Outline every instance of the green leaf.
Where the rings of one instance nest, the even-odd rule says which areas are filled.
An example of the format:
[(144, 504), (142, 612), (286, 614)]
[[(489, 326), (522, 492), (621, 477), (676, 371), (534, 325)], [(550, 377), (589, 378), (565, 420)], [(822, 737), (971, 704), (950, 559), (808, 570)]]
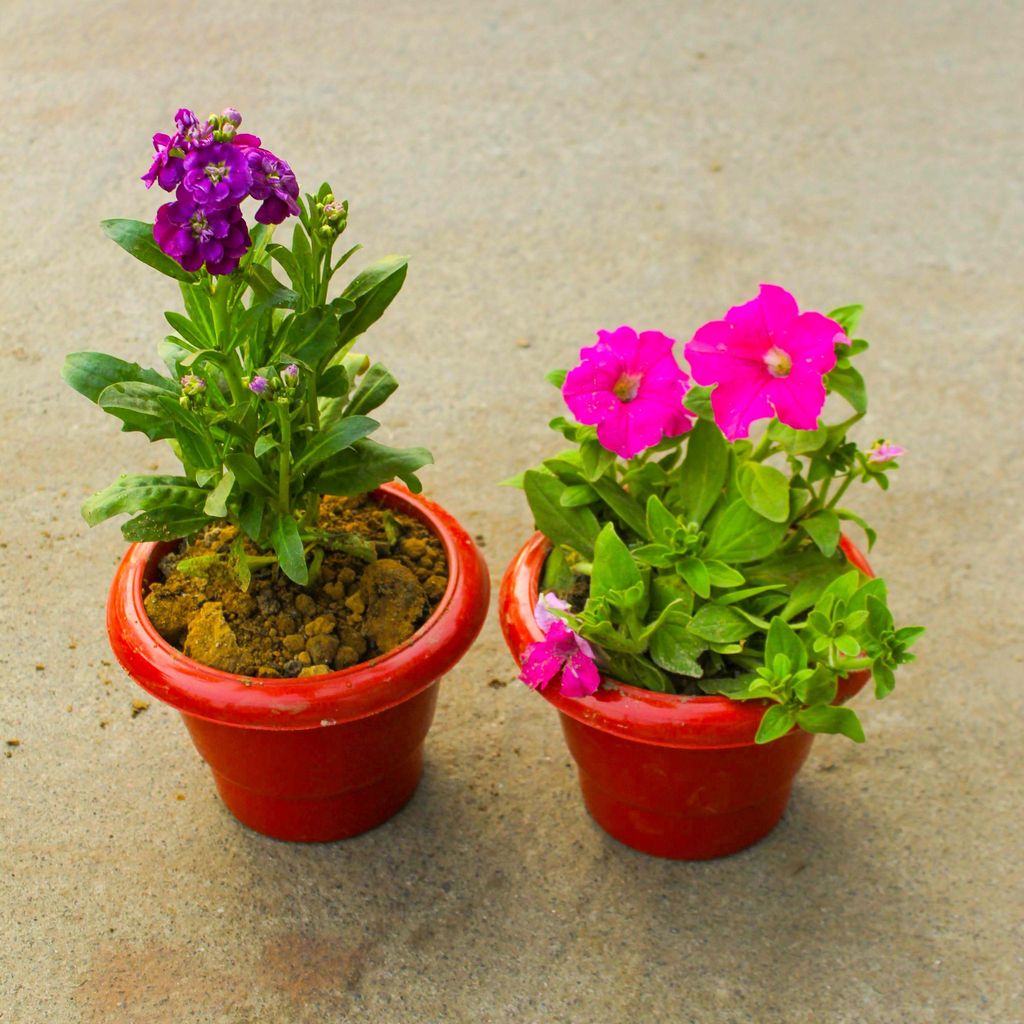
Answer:
[(875, 685), (875, 698), (882, 699), (894, 690), (896, 684), (895, 675), (889, 666), (879, 663), (875, 663), (872, 669), (872, 673)]
[(271, 515), (270, 534), (270, 542), (278, 557), (279, 563), (284, 573), (292, 580), (303, 587), (308, 581), (308, 571), (298, 525), (294, 518), (288, 514), (280, 515), (274, 511)]
[(773, 663), (776, 656), (781, 654), (788, 658), (792, 671), (797, 672), (806, 668), (808, 663), (808, 657), (806, 649), (799, 637), (789, 624), (780, 617), (774, 617), (771, 622), (767, 633), (765, 649), (765, 664), (770, 667)]
[(673, 513), (667, 508), (657, 495), (652, 494), (647, 501), (645, 523), (647, 532), (651, 539), (663, 543), (668, 543), (672, 538), (680, 524)]
[(292, 314), (283, 322), (275, 344), (275, 358), (282, 358), (287, 355), (311, 367), (317, 367), (341, 348), (338, 317), (322, 307), (316, 307), (302, 313)]
[(680, 560), (676, 565), (677, 571), (698, 596), (705, 599), (710, 596), (711, 583), (708, 570), (704, 562), (693, 556)]
[(303, 453), (294, 463), (292, 468), (294, 475), (299, 476), (308, 472), (324, 461), (344, 450), (349, 448), (357, 441), (366, 437), (379, 427), (379, 422), (367, 416), (351, 415), (344, 418), (316, 434)]
[(721, 494), (727, 473), (729, 454), (728, 445), (720, 430), (713, 424), (702, 420), (690, 431), (687, 442), (687, 451), (680, 473), (680, 497), (689, 519), (701, 524)]
[(243, 534), (239, 533), (231, 545), (230, 552), (231, 565), (243, 591), (248, 591), (251, 581), (251, 568), (246, 555)]
[(797, 699), (805, 705), (828, 704), (835, 699), (837, 691), (837, 678), (826, 666), (820, 666), (815, 670), (807, 669), (800, 673), (801, 678), (794, 683), (794, 692)]
[(556, 369), (545, 374), (545, 379), (561, 391), (568, 373), (567, 369)]
[(264, 497), (249, 491), (243, 495), (240, 506), (239, 515), (239, 524), (247, 536), (255, 542), (259, 540), (261, 531), (266, 502)]
[(589, 482), (593, 482), (601, 478), (615, 461), (616, 457), (615, 453), (605, 449), (595, 438), (582, 442), (579, 452), (580, 464), (583, 477)]
[(847, 401), (856, 412), (862, 415), (867, 412), (867, 396), (865, 383), (859, 371), (851, 366), (846, 367), (838, 367), (829, 372), (825, 379), (827, 389), (840, 395)]
[(868, 551), (871, 550), (877, 538), (877, 533), (861, 516), (847, 509), (834, 509), (840, 521), (848, 521), (856, 523), (864, 531), (868, 544)]
[(227, 515), (227, 501), (235, 482), (235, 475), (228, 469), (213, 489), (209, 494), (204, 505), (204, 511), (209, 517), (222, 518)]
[(346, 398), (352, 385), (344, 365), (331, 365), (321, 374), (317, 382), (317, 393), (320, 398)]
[(82, 516), (91, 527), (117, 514), (159, 510), (171, 506), (180, 506), (193, 510), (198, 519), (201, 515), (200, 510), (206, 498), (206, 492), (184, 477), (157, 475), (151, 476), (122, 474), (115, 482), (88, 498), (81, 507)]
[(600, 531), (600, 526), (592, 511), (587, 507), (565, 508), (559, 502), (566, 485), (553, 476), (530, 469), (524, 476), (524, 490), (537, 527), (554, 545), (565, 544), (590, 559), (594, 553), (594, 545)]
[(781, 445), (785, 451), (795, 455), (811, 453), (821, 448), (828, 440), (828, 432), (820, 427), (814, 430), (798, 430), (788, 426), (776, 418), (769, 422), (766, 432), (767, 436)]
[(739, 564), (760, 560), (772, 554), (780, 544), (787, 530), (787, 524), (771, 521), (754, 512), (744, 500), (738, 500), (729, 505), (715, 524), (704, 552), (705, 557), (712, 558), (731, 564)]
[(806, 731), (816, 733), (842, 734), (859, 743), (865, 740), (863, 729), (855, 712), (849, 708), (823, 704), (803, 709), (797, 715), (797, 723)]
[(699, 678), (704, 674), (698, 660), (705, 649), (705, 645), (682, 625), (669, 621), (664, 623), (651, 635), (649, 651), (650, 656), (657, 665), (667, 671), (693, 678)]
[(644, 511), (638, 503), (618, 484), (606, 476), (601, 476), (591, 482), (591, 486), (604, 503), (608, 506), (622, 522), (640, 537), (646, 536), (646, 527)]
[(715, 603), (709, 603), (700, 607), (687, 626), (688, 630), (694, 635), (714, 643), (727, 644), (744, 639), (756, 631), (756, 627), (732, 607), (719, 605)]
[(712, 388), (708, 386), (695, 386), (690, 388), (684, 397), (683, 403), (686, 408), (697, 415), (702, 421), (714, 423), (714, 416), (710, 399)]
[(613, 524), (607, 523), (599, 533), (594, 544), (593, 567), (591, 577), (590, 596), (596, 598), (606, 597), (617, 592), (628, 592), (636, 588), (643, 594), (643, 578), (629, 549), (616, 532)]
[(763, 593), (775, 591), (783, 588), (785, 584), (770, 584), (750, 587), (720, 595), (716, 597), (716, 603), (722, 605), (732, 605)]
[(234, 475), (238, 483), (243, 490), (249, 492), (261, 492), (268, 496), (273, 496), (277, 493), (270, 481), (265, 475), (260, 465), (252, 455), (244, 452), (235, 452), (225, 456), (225, 464)]
[(139, 382), (177, 394), (178, 385), (154, 370), (103, 353), (91, 352), (75, 352), (67, 355), (60, 375), (71, 387), (94, 403), (98, 402), (100, 395), (108, 386), (119, 383)]
[(160, 399), (166, 398), (175, 405), (179, 401), (163, 388), (139, 381), (130, 381), (108, 385), (99, 396), (98, 405), (121, 420), (123, 424), (122, 430), (143, 432), (151, 441), (171, 437), (174, 433), (173, 421), (166, 414)]
[(188, 318), (176, 312), (167, 311), (163, 314), (170, 326), (194, 349), (203, 349), (211, 347), (212, 340)]
[(762, 719), (755, 738), (756, 744), (763, 744), (777, 739), (787, 734), (796, 722), (797, 718), (797, 711), (789, 705), (777, 704), (767, 710)]
[(749, 506), (760, 515), (773, 522), (782, 523), (788, 522), (790, 507), (788, 478), (776, 468), (757, 462), (740, 462), (737, 472), (737, 481), (740, 492)]
[(704, 560), (711, 585), (717, 587), (734, 587), (745, 583), (745, 577), (738, 571), (722, 562), (715, 560)]
[(381, 363), (374, 363), (361, 379), (345, 411), (345, 415), (365, 414), (380, 406), (398, 387), (398, 382), (388, 370)]
[(343, 496), (354, 496), (366, 493), (398, 477), (416, 494), (423, 488), (415, 474), (417, 470), (433, 462), (430, 452), (420, 447), (392, 448), (366, 438), (355, 442), (352, 447), (339, 453), (315, 478), (314, 489), (322, 493)]
[(182, 344), (182, 339), (175, 336), (166, 336), (158, 345), (158, 354), (174, 380), (178, 380), (185, 371), (182, 363), (194, 350)]
[(359, 274), (343, 291), (342, 298), (355, 302), (355, 309), (341, 317), (340, 343), (344, 344), (364, 333), (383, 314), (403, 285), (407, 272), (408, 256), (388, 256), (374, 263)]
[(125, 219), (109, 219), (101, 222), (101, 227), (105, 234), (135, 258), (166, 275), (186, 283), (195, 283), (199, 279), (197, 274), (186, 270), (159, 249), (153, 237), (153, 225), (145, 222)]
[(828, 318), (834, 320), (840, 324), (847, 336), (852, 337), (853, 333), (857, 328), (863, 312), (863, 304), (852, 304), (845, 306), (839, 307), (827, 314)]
[(297, 292), (278, 281), (269, 267), (258, 264), (253, 264), (246, 270), (246, 278), (254, 293), (257, 303), (270, 307), (295, 309), (298, 304), (300, 298)]
[(840, 533), (840, 523), (838, 515), (833, 510), (825, 509), (805, 519), (801, 520), (799, 524), (809, 535), (823, 555), (830, 557), (834, 554), (838, 545)]
[(212, 521), (192, 507), (176, 506), (168, 506), (141, 513), (121, 524), (121, 533), (128, 542), (166, 541), (193, 535)]
[(561, 495), (560, 502), (564, 507), (575, 507), (592, 504), (600, 500), (590, 484), (568, 485)]

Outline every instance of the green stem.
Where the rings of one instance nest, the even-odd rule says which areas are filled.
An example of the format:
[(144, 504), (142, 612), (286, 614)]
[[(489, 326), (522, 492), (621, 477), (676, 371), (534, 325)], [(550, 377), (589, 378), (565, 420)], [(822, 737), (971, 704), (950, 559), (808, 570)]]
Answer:
[(290, 464), (291, 424), (288, 409), (283, 405), (277, 405), (281, 431), (281, 445), (279, 451), (279, 471), (278, 512), (283, 515), (290, 513), (289, 497), (290, 485)]
[(230, 277), (225, 275), (218, 278), (213, 288), (211, 298), (211, 309), (213, 317), (215, 340), (215, 347), (222, 352), (227, 351), (228, 329), (230, 321), (229, 306), (231, 287), (229, 283)]
[(771, 453), (772, 442), (765, 431), (749, 457), (751, 461), (761, 462)]
[(830, 509), (834, 507), (855, 479), (851, 473), (843, 482), (835, 494), (824, 508)]

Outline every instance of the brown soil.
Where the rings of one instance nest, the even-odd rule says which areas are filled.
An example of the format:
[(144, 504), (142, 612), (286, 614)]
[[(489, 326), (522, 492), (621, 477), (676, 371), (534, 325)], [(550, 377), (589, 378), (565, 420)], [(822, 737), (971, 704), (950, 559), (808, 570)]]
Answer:
[[(353, 533), (371, 543), (377, 554), (376, 562), (334, 550), (326, 552), (317, 581), (306, 589), (292, 582), (275, 566), (254, 569), (248, 590), (244, 590), (225, 559), (238, 531), (233, 525), (213, 525), (160, 561), (161, 580), (152, 582), (144, 603), (154, 627), (170, 643), (198, 662), (232, 673), (268, 677), (310, 676), (342, 669), (385, 653), (405, 641), (429, 616), (447, 588), (448, 569), (442, 543), (417, 518), (387, 509), (367, 498), (350, 499), (326, 497), (321, 504), (318, 527), (331, 533)], [(225, 561), (205, 566), (202, 575), (184, 574), (176, 567), (184, 558), (223, 554)]]

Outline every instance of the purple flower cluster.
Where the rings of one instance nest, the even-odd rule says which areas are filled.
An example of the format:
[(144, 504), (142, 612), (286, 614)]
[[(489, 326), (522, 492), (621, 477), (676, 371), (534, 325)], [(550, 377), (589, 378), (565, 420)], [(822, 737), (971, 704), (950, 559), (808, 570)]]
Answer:
[(175, 192), (175, 200), (159, 207), (153, 234), (160, 249), (187, 270), (194, 271), (204, 264), (211, 274), (230, 274), (252, 243), (240, 206), (248, 196), (262, 203), (254, 216), (258, 223), (277, 224), (300, 211), (296, 202), (299, 188), (289, 164), (261, 146), (261, 138), (238, 132), (242, 116), (231, 107), (201, 123), (193, 112), (182, 107), (175, 116), (175, 135), (158, 133), (152, 137), (156, 155), (148, 172), (142, 178), (148, 188), (156, 183), (167, 192)]

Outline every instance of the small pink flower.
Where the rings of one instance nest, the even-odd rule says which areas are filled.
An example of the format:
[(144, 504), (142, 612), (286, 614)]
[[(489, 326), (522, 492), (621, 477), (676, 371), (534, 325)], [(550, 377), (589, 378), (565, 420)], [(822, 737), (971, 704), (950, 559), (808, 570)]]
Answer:
[(596, 666), (594, 652), (586, 640), (576, 634), (561, 620), (551, 614), (550, 608), (567, 611), (570, 607), (553, 594), (546, 594), (538, 601), (535, 611), (538, 624), (545, 633), (545, 639), (528, 646), (525, 652), (520, 679), (533, 689), (543, 690), (561, 673), (560, 692), (567, 697), (582, 697), (595, 693), (600, 685), (600, 676)]
[(598, 345), (580, 350), (582, 362), (568, 373), (562, 391), (567, 406), (581, 424), (597, 425), (597, 438), (605, 448), (627, 459), (669, 437), (677, 436), (692, 428), (692, 417), (682, 404), (689, 382), (688, 376), (678, 365), (672, 353), (674, 340), (657, 331), (637, 332), (627, 325), (613, 332), (598, 331)]
[(799, 313), (795, 298), (781, 287), (763, 283), (756, 299), (730, 309), (723, 320), (709, 322), (700, 328), (684, 349), (695, 381), (703, 385), (716, 385), (710, 399), (716, 422), (729, 441), (747, 437), (752, 421), (777, 416), (780, 421), (796, 429), (814, 430), (826, 396), (822, 377), (836, 365), (835, 344), (848, 342), (839, 324), (817, 312)]
[(870, 463), (877, 465), (887, 464), (905, 455), (906, 449), (885, 440), (877, 440), (867, 452), (867, 458)]

